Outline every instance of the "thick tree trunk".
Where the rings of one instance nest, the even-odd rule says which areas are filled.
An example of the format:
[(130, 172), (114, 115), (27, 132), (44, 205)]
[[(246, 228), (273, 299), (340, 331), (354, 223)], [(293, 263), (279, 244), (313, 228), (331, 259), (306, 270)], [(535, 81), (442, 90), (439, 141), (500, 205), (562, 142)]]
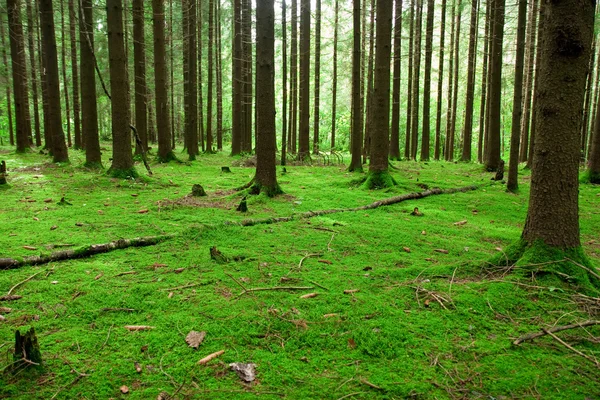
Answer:
[(44, 48), (44, 55), (46, 59), (46, 68), (48, 92), (49, 125), (45, 128), (50, 130), (52, 138), (52, 153), (54, 162), (68, 162), (68, 154), (62, 127), (60, 93), (59, 75), (55, 35), (54, 17), (52, 4), (52, 0), (40, 0), (40, 21), (42, 36), (42, 45)]
[(298, 160), (303, 161), (310, 159), (309, 138), (310, 102), (309, 96), (310, 88), (310, 19), (311, 15), (310, 0), (300, 0), (300, 82), (299, 111), (300, 115), (299, 134), (299, 143)]
[(146, 75), (145, 28), (145, 24), (143, 0), (133, 0), (132, 6), (133, 8), (133, 34), (135, 87), (134, 85), (135, 94), (134, 98), (135, 104), (135, 123), (142, 145), (136, 145), (135, 154), (141, 154), (147, 152), (148, 148), (147, 107), (146, 92), (147, 94)]
[(274, 79), (275, 65), (275, 55), (274, 48), (275, 42), (274, 25), (274, 0), (257, 1), (256, 16), (256, 95), (257, 117), (257, 145), (256, 149), (257, 163), (254, 184), (250, 191), (254, 193), (263, 192), (271, 197), (281, 192), (276, 177), (276, 131), (275, 116), (276, 112)]
[(76, 34), (76, 18), (74, 0), (69, 0), (68, 4), (69, 8), (70, 53), (71, 59), (72, 88), (74, 127), (74, 145), (75, 149), (82, 149), (81, 130), (80, 107), (79, 84), (79, 77), (77, 55), (77, 42), (78, 40)]
[[(26, 0), (26, 6), (28, 25), (28, 41), (29, 55), (31, 78), (31, 84), (33, 103), (33, 114), (35, 138), (35, 144), (38, 148), (42, 145), (41, 138), (41, 131), (39, 115), (38, 90), (37, 78), (38, 72), (36, 68), (34, 44), (34, 32), (36, 29), (34, 22), (32, 7), (32, 0)], [(37, 21), (36, 17), (35, 21)]]
[(362, 120), (361, 81), (361, 13), (360, 0), (353, 0), (353, 46), (352, 69), (352, 128), (351, 153), (352, 157), (348, 171), (362, 171), (361, 149), (362, 143)]
[[(287, 150), (287, 122), (288, 92), (287, 81), (288, 83), (287, 52), (287, 17), (286, 0), (282, 0), (282, 23), (281, 27), (282, 33), (282, 87), (283, 94), (282, 103), (282, 133), (281, 156), (281, 165), (286, 166)], [(334, 58), (335, 56), (335, 49), (334, 51)]]
[(510, 153), (509, 172), (508, 176), (507, 189), (512, 192), (518, 190), (518, 173), (520, 137), (520, 123), (522, 115), (522, 110), (523, 76), (524, 72), (523, 68), (525, 44), (525, 28), (527, 9), (527, 0), (519, 0), (517, 34), (517, 50), (515, 64), (515, 75), (511, 134)]
[(97, 168), (101, 167), (101, 158), (98, 127), (98, 118), (95, 75), (94, 56), (93, 4), (92, 0), (80, 0), (79, 26), (80, 32), (81, 105), (82, 125), (82, 143), (85, 149), (86, 155), (86, 159), (85, 166), (89, 168)]
[(243, 111), (242, 100), (243, 96), (242, 91), (242, 81), (243, 77), (242, 70), (242, 45), (241, 12), (241, 0), (234, 0), (233, 5), (233, 24), (234, 28), (233, 37), (233, 53), (232, 76), (232, 151), (231, 155), (237, 155), (241, 153), (242, 149), (242, 144)]
[(578, 178), (580, 125), (586, 76), (593, 32), (594, 14), (593, 2), (580, 0), (567, 0), (562, 2), (544, 3), (547, 10), (541, 23), (545, 26), (542, 32), (539, 81), (536, 106), (538, 117), (534, 120), (537, 130), (535, 142), (528, 213), (522, 237), (529, 245), (540, 241), (549, 246), (565, 250), (580, 247), (580, 237), (578, 207)]
[(463, 130), (463, 144), (461, 161), (467, 162), (471, 161), (472, 146), (473, 116), (475, 77), (476, 51), (477, 33), (478, 0), (472, 0), (471, 5), (471, 17), (470, 22), (469, 45), (467, 83), (465, 110), (465, 118)]
[(402, 0), (395, 0), (395, 17), (394, 28), (393, 73), (392, 102), (392, 108), (390, 142), (389, 157), (394, 160), (400, 160), (400, 97), (401, 75), (401, 47), (402, 25)]
[(425, 71), (424, 84), (423, 107), (423, 122), (421, 148), (420, 156), (422, 161), (429, 161), (430, 155), (430, 114), (431, 80), (431, 75), (433, 35), (434, 0), (427, 0), (428, 7), (427, 14), (426, 36), (425, 55)]
[(527, 34), (525, 54), (525, 72), (524, 99), (522, 109), (522, 118), (520, 124), (521, 131), (520, 136), (520, 143), (519, 162), (526, 162), (528, 158), (529, 137), (529, 133), (531, 117), (531, 104), (533, 88), (535, 47), (537, 28), (538, 0), (531, 0), (529, 8), (529, 16), (527, 25), (528, 29)]
[(316, 21), (315, 28), (315, 62), (314, 85), (314, 108), (313, 123), (313, 154), (318, 155), (319, 153), (319, 139), (320, 109), (320, 72), (321, 64), (320, 66), (321, 40), (321, 0), (316, 0), (316, 13), (315, 17)]
[(441, 125), (442, 105), (443, 83), (444, 61), (445, 30), (446, 8), (447, 0), (442, 0), (440, 35), (440, 50), (438, 72), (437, 95), (436, 124), (436, 128), (434, 150), (434, 160), (440, 160), (441, 146)]

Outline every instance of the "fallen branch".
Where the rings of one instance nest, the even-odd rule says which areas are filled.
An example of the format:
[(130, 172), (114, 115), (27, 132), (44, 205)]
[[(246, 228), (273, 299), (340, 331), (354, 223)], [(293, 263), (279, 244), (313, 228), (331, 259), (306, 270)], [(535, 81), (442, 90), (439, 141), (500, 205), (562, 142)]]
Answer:
[(574, 348), (554, 334), (549, 330), (542, 328), (545, 333), (549, 335), (561, 344), (563, 345), (572, 351), (590, 361), (596, 365), (598, 367), (600, 367), (600, 364), (596, 359), (589, 356), (581, 352)]
[(542, 332), (536, 332), (527, 334), (520, 337), (513, 342), (514, 345), (518, 345), (525, 341), (532, 340), (536, 338), (551, 334), (552, 333), (559, 332), (565, 330), (582, 327), (592, 326), (596, 325), (600, 325), (600, 321), (596, 320), (591, 320), (563, 326), (557, 326), (552, 328), (546, 329), (542, 328)]
[(89, 257), (98, 254), (110, 252), (115, 250), (133, 247), (141, 247), (155, 245), (163, 241), (170, 239), (174, 235), (164, 235), (158, 236), (141, 237), (129, 239), (123, 239), (101, 244), (94, 244), (76, 249), (60, 251), (44, 255), (25, 257), (21, 259), (7, 258), (0, 258), (0, 270), (13, 269), (28, 265), (38, 265), (52, 262)]
[(215, 352), (203, 358), (196, 363), (200, 365), (204, 365), (206, 364), (212, 360), (218, 357), (224, 353), (224, 350), (220, 350), (220, 351)]
[(573, 260), (569, 258), (566, 258), (564, 259), (583, 269), (595, 277), (600, 280), (600, 275), (596, 273), (589, 268), (581, 264), (576, 262)]

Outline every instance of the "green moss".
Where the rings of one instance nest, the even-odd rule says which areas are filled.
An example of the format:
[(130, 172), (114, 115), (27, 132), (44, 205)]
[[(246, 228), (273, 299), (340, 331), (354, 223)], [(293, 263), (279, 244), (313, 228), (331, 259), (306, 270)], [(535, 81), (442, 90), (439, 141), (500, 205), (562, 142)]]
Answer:
[(275, 184), (275, 186), (265, 186), (260, 184), (255, 181), (252, 185), (248, 190), (248, 193), (255, 195), (262, 193), (266, 195), (267, 197), (271, 198), (284, 193), (278, 183)]
[(127, 169), (119, 169), (111, 168), (107, 171), (107, 175), (108, 175), (114, 178), (123, 179), (134, 179), (139, 177), (138, 173), (134, 166), (133, 168)]
[(384, 171), (382, 172), (368, 172), (366, 180), (364, 184), (363, 183), (363, 188), (370, 189), (378, 189), (389, 188), (398, 184), (388, 171)]
[(100, 162), (86, 162), (82, 165), (86, 168), (95, 170), (99, 169), (103, 169), (102, 163)]
[(580, 180), (580, 182), (584, 183), (599, 184), (600, 184), (600, 173), (592, 172), (592, 171), (588, 169), (582, 176)]
[(168, 163), (171, 161), (176, 161), (181, 162), (171, 150), (165, 157), (157, 156), (157, 161), (160, 163)]

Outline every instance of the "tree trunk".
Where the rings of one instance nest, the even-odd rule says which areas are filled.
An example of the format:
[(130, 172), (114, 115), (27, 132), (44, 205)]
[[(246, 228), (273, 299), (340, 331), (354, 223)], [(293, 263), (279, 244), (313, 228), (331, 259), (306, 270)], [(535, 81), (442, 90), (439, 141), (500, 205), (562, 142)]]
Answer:
[[(175, 143), (176, 135), (179, 135), (180, 130), (176, 129), (175, 122), (176, 124), (175, 108), (176, 110), (175, 97), (174, 68), (174, 56), (173, 13), (173, 0), (169, 0), (169, 20), (168, 25), (169, 29), (168, 36), (166, 36), (166, 42), (169, 46), (169, 55), (170, 67), (169, 71), (170, 77), (169, 83), (170, 105), (171, 105), (170, 110), (171, 116), (170, 120), (171, 124), (171, 149), (175, 149)], [(177, 123), (179, 118), (177, 116)]]
[(221, 4), (219, 0), (215, 3), (216, 7), (215, 14), (216, 24), (215, 25), (216, 31), (215, 39), (216, 43), (216, 63), (215, 67), (216, 71), (216, 80), (217, 114), (216, 112), (217, 126), (216, 132), (217, 134), (217, 150), (222, 151), (223, 149), (223, 96), (222, 73), (222, 58), (221, 47), (222, 49), (221, 40), (222, 37), (221, 32)]
[(257, 164), (254, 184), (250, 191), (254, 193), (263, 192), (271, 197), (282, 192), (277, 182), (276, 175), (276, 135), (275, 114), (276, 116), (274, 77), (275, 73), (275, 56), (274, 47), (275, 43), (274, 26), (274, 0), (264, 0), (257, 2), (256, 15), (256, 96), (257, 118), (257, 145), (256, 150)]
[(194, 160), (199, 153), (198, 148), (198, 128), (197, 119), (198, 113), (197, 100), (198, 96), (197, 91), (197, 84), (196, 25), (196, 0), (182, 0), (183, 11), (184, 65), (184, 92), (185, 126), (184, 131), (185, 139), (185, 143), (188, 155), (190, 161)]
[(314, 93), (313, 138), (313, 154), (318, 155), (319, 153), (319, 142), (320, 106), (320, 70), (321, 66), (320, 64), (321, 42), (321, 0), (316, 0), (316, 12), (315, 17), (316, 21), (315, 26), (315, 62), (314, 85)]
[(339, 0), (335, 0), (334, 32), (333, 53), (333, 71), (332, 94), (332, 99), (331, 140), (330, 144), (331, 150), (335, 150), (335, 141), (336, 137), (335, 132), (336, 127), (337, 109), (337, 90), (338, 72), (337, 74), (338, 66), (338, 58), (337, 54), (338, 50), (339, 22)]
[(452, 101), (452, 107), (449, 136), (448, 151), (452, 161), (454, 157), (456, 132), (458, 89), (459, 85), (458, 83), (460, 64), (460, 50), (459, 52), (462, 9), (461, 0), (458, 0), (457, 5), (457, 12), (455, 28), (454, 57), (455, 55), (454, 72), (453, 77), (454, 79)]
[(578, 215), (578, 178), (580, 125), (586, 76), (593, 31), (594, 15), (593, 2), (577, 0), (568, 0), (561, 2), (543, 3), (548, 12), (544, 14), (542, 22), (545, 28), (541, 34), (541, 57), (539, 61), (540, 72), (536, 107), (538, 116), (534, 121), (537, 128), (537, 134), (534, 152), (529, 207), (522, 238), (530, 245), (542, 242), (551, 247), (566, 250), (580, 247), (580, 235)]
[(81, 0), (79, 18), (80, 22), (79, 26), (80, 34), (80, 61), (81, 89), (82, 141), (85, 148), (86, 156), (85, 166), (89, 168), (101, 168), (101, 158), (98, 128), (98, 118), (94, 58), (94, 40), (93, 17), (93, 0)]
[(425, 62), (424, 92), (423, 99), (423, 115), (422, 136), (420, 157), (422, 161), (429, 161), (430, 157), (430, 114), (431, 80), (433, 33), (434, 1), (435, 0), (428, 0), (427, 21), (426, 29)]
[(253, 148), (252, 141), (253, 102), (252, 49), (252, 36), (251, 32), (252, 18), (252, 0), (242, 0), (242, 37), (243, 59), (243, 66), (244, 76), (243, 81), (244, 85), (243, 94), (243, 113), (244, 117), (243, 124), (242, 151), (249, 154), (252, 153)]
[(417, 160), (418, 143), (419, 123), (420, 93), (420, 81), (421, 59), (422, 28), (423, 12), (423, 0), (417, 0), (415, 35), (413, 48), (414, 54), (413, 65), (414, 69), (413, 73), (412, 96), (411, 129), (411, 159), (415, 161)]
[(310, 107), (309, 91), (310, 85), (310, 18), (311, 14), (310, 5), (310, 0), (300, 0), (300, 83), (299, 110), (300, 114), (299, 135), (299, 143), (298, 160), (303, 161), (310, 159), (309, 146), (309, 129)]
[(522, 115), (523, 71), (525, 43), (525, 27), (527, 12), (527, 0), (519, 0), (516, 50), (514, 92), (513, 103), (511, 137), (509, 170), (507, 188), (509, 191), (514, 192), (518, 189), (518, 174), (520, 135), (520, 123)]
[(38, 148), (42, 145), (41, 138), (41, 132), (39, 115), (39, 111), (37, 81), (38, 72), (36, 68), (34, 44), (34, 32), (36, 28), (34, 22), (32, 7), (32, 0), (26, 0), (26, 8), (28, 24), (28, 42), (31, 76), (31, 84), (34, 110), (33, 112), (35, 136), (35, 144)]
[(402, 0), (395, 0), (395, 20), (394, 25), (393, 76), (392, 99), (391, 134), (389, 156), (392, 160), (400, 160), (400, 140), (399, 136), (400, 128), (400, 97), (401, 75), (401, 47), (402, 25)]
[(493, 28), (493, 38), (491, 50), (491, 80), (490, 78), (491, 91), (489, 101), (490, 112), (489, 113), (489, 138), (487, 142), (485, 166), (488, 171), (496, 171), (500, 164), (501, 154), (501, 113), (502, 81), (503, 46), (504, 24), (504, 16), (505, 0), (494, 0), (492, 6), (495, 10), (492, 24)]
[(586, 150), (588, 146), (589, 125), (590, 115), (592, 113), (590, 109), (592, 101), (591, 102), (593, 84), (596, 46), (596, 39), (594, 36), (591, 49), (591, 53), (588, 70), (586, 82), (585, 97), (582, 121), (581, 136), (580, 140), (581, 144), (580, 153), (581, 151), (581, 162), (585, 164), (586, 158)]
[(479, 125), (479, 132), (477, 154), (478, 162), (483, 164), (484, 156), (484, 139), (486, 138), (487, 126), (487, 112), (489, 107), (487, 105), (487, 97), (489, 82), (488, 78), (489, 74), (488, 68), (489, 54), (490, 25), (491, 5), (492, 0), (486, 0), (485, 27), (484, 45), (483, 58), (481, 94), (480, 106)]
[[(198, 77), (197, 81), (198, 85), (197, 91), (198, 95), (197, 103), (198, 107), (198, 113), (199, 139), (201, 151), (205, 152), (204, 125), (203, 88), (202, 57), (202, 50), (203, 46), (202, 35), (204, 25), (203, 20), (202, 5), (204, 4), (202, 0), (196, 0), (198, 26), (197, 51), (197, 57)], [(233, 132), (236, 125), (235, 119), (232, 120), (232, 139), (233, 137)], [(234, 83), (232, 88), (235, 88), (235, 80), (231, 79)], [(235, 63), (235, 57), (233, 57)], [(232, 79), (233, 77), (233, 71), (232, 73)], [(233, 143), (232, 148), (233, 150)]]
[(165, 13), (164, 0), (152, 0), (153, 20), (154, 48), (155, 92), (156, 112), (158, 145), (158, 158), (160, 162), (167, 162), (175, 158), (172, 151), (171, 144), (171, 127), (168, 96), (167, 90), (168, 88), (167, 76), (168, 78), (165, 45)]
[(526, 73), (525, 77), (524, 92), (525, 95), (522, 108), (522, 117), (520, 125), (521, 130), (520, 137), (520, 147), (519, 162), (526, 162), (528, 158), (529, 135), (531, 116), (531, 104), (533, 88), (535, 47), (537, 28), (538, 0), (531, 0), (530, 5), (529, 16), (527, 25), (528, 27), (526, 43), (525, 56), (526, 63), (525, 68)]
[(440, 160), (441, 152), (441, 123), (442, 105), (443, 83), (445, 39), (445, 30), (446, 10), (447, 0), (442, 0), (440, 35), (440, 51), (438, 72), (437, 95), (436, 124), (436, 128), (434, 150), (434, 160)]
[(127, 65), (127, 58), (124, 45), (123, 20), (123, 13), (122, 0), (107, 0), (106, 5), (110, 79), (111, 91), (111, 121), (113, 144), (113, 151), (112, 164), (109, 171), (111, 175), (120, 178), (137, 176), (133, 163), (130, 134), (130, 101)]
[[(282, 103), (282, 133), (281, 156), (281, 165), (286, 166), (287, 148), (287, 118), (288, 96), (288, 89), (287, 85), (288, 79), (287, 72), (288, 74), (287, 63), (287, 17), (286, 0), (282, 0), (282, 23), (281, 27), (282, 31), (282, 87), (283, 94)], [(334, 58), (335, 56), (335, 49), (334, 51)]]
[(72, 147), (71, 126), (71, 114), (69, 97), (67, 83), (67, 77), (66, 70), (67, 72), (66, 59), (66, 28), (64, 15), (65, 15), (64, 0), (60, 0), (61, 28), (61, 58), (62, 74), (64, 91), (65, 107), (66, 118), (67, 134), (67, 141), (68, 147)]
[(373, 113), (374, 65), (375, 21), (375, 0), (371, 0), (370, 14), (369, 45), (368, 63), (367, 70), (366, 97), (366, 118), (364, 130), (363, 157), (363, 163), (366, 163), (370, 150), (371, 134), (373, 119)]
[(8, 119), (9, 142), (12, 147), (15, 143), (14, 138), (13, 124), (12, 115), (11, 96), (10, 85), (9, 69), (6, 52), (6, 44), (5, 37), (4, 24), (0, 24), (0, 33), (2, 44), (2, 52), (3, 62), (4, 68), (6, 72), (6, 79), (5, 83), (6, 87), (6, 111)]
[(463, 130), (463, 145), (461, 161), (470, 162), (471, 158), (473, 119), (475, 76), (477, 30), (478, 0), (472, 0), (471, 7), (471, 18), (470, 23), (469, 46), (467, 82), (465, 113), (465, 118)]
[(208, 70), (207, 93), (207, 102), (206, 107), (207, 111), (206, 132), (206, 151), (209, 153), (213, 152), (213, 129), (212, 125), (213, 119), (213, 88), (214, 64), (213, 60), (214, 38), (214, 0), (209, 0), (208, 4), (209, 10), (208, 16), (209, 20), (208, 27), (209, 32), (208, 37), (208, 62), (207, 66)]
[(292, 153), (296, 153), (297, 138), (298, 94), (298, 73), (297, 69), (298, 65), (297, 26), (297, 0), (292, 0), (291, 17), (291, 64), (290, 68), (291, 74), (291, 88), (290, 111), (288, 135), (288, 151)]
[(52, 4), (52, 0), (40, 0), (40, 21), (42, 36), (42, 45), (44, 48), (44, 55), (46, 59), (46, 68), (49, 104), (48, 105), (49, 116), (48, 121), (50, 125), (45, 128), (50, 130), (50, 134), (52, 137), (52, 148), (53, 162), (69, 162), (68, 154), (62, 127), (60, 95), (59, 70), (58, 71), (57, 49), (55, 37), (54, 17)]
[(242, 50), (241, 17), (241, 0), (234, 0), (233, 5), (233, 23), (234, 27), (233, 40), (233, 53), (232, 76), (232, 151), (231, 155), (237, 155), (241, 153), (242, 149), (241, 145), (243, 132), (242, 131), (243, 124), (242, 91), (243, 84), (242, 83), (243, 76), (242, 71)]
[(586, 154), (586, 158), (590, 163), (591, 159), (591, 155), (593, 144), (596, 124), (599, 116), (597, 109), (600, 102), (598, 97), (600, 96), (600, 46), (597, 46), (598, 50), (597, 60), (596, 65), (596, 75), (594, 93), (593, 97), (591, 129), (590, 136), (587, 149), (585, 149)]
[(142, 148), (137, 144), (135, 154), (147, 153), (148, 148), (147, 108), (146, 97), (147, 90), (146, 79), (146, 65), (145, 42), (145, 24), (143, 0), (133, 0), (132, 6), (133, 8), (133, 37), (134, 55), (135, 97), (135, 123), (138, 134), (142, 143)]
[(75, 149), (82, 149), (81, 130), (80, 107), (79, 84), (79, 78), (77, 56), (77, 46), (76, 25), (76, 18), (74, 0), (69, 0), (68, 4), (69, 10), (70, 44), (71, 66), (72, 84), (74, 128), (74, 145)]
[(361, 148), (362, 144), (362, 119), (361, 82), (361, 9), (360, 0), (353, 0), (353, 46), (352, 69), (352, 119), (351, 162), (348, 170), (353, 171), (362, 172)]
[(416, 0), (411, 0), (410, 10), (411, 8), (410, 17), (409, 39), (408, 82), (407, 96), (406, 127), (405, 148), (404, 155), (405, 159), (409, 160), (411, 156), (411, 143), (412, 121), (413, 97), (413, 62), (414, 58), (415, 20)]
[[(534, 78), (534, 87), (532, 101), (532, 114), (531, 118), (534, 122), (537, 118), (538, 109), (537, 105), (540, 80), (540, 69), (542, 53), (541, 52), (541, 41), (544, 34), (544, 25), (542, 22), (545, 17), (546, 4), (541, 1), (539, 9), (539, 15), (538, 34), (536, 48), (536, 54)], [(532, 122), (529, 141), (528, 158), (526, 168), (531, 168), (533, 164), (533, 158), (535, 146), (535, 140), (537, 128), (537, 124)]]
[(448, 86), (446, 124), (446, 132), (444, 144), (444, 159), (447, 161), (453, 161), (453, 153), (450, 147), (451, 141), (450, 137), (451, 133), (452, 115), (452, 106), (453, 102), (452, 97), (454, 92), (453, 88), (454, 80), (453, 76), (454, 72), (454, 61), (455, 57), (454, 50), (456, 23), (455, 25), (456, 5), (457, 0), (453, 0), (450, 18), (451, 23), (450, 49), (448, 75)]
[[(590, 140), (590, 150), (588, 159), (588, 163), (587, 176), (590, 182), (596, 184), (600, 184), (600, 118), (598, 117), (599, 109), (597, 109), (596, 114), (595, 123)], [(600, 102), (597, 102), (598, 108), (600, 108)]]
[(29, 139), (31, 136), (31, 125), (28, 116), (29, 103), (27, 86), (25, 52), (22, 23), (21, 22), (20, 12), (21, 4), (20, 0), (7, 0), (10, 48), (11, 52), (13, 87), (16, 128), (16, 134), (17, 152), (26, 152), (29, 147)]
[(390, 92), (390, 74), (391, 40), (393, 5), (393, 0), (377, 0), (376, 48), (375, 63), (376, 67), (374, 89), (373, 114), (373, 122), (371, 136), (371, 150), (369, 172), (365, 185), (369, 188), (379, 188), (392, 186), (395, 182), (388, 172), (389, 134)]

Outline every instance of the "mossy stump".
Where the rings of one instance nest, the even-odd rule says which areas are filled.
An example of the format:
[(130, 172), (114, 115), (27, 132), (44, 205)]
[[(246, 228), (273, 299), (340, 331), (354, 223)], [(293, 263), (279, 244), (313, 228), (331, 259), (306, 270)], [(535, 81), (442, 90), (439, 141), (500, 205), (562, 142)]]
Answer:
[(199, 184), (194, 184), (192, 187), (192, 191), (191, 193), (193, 197), (200, 197), (207, 196), (207, 193), (206, 193), (204, 188)]
[(5, 161), (1, 161), (0, 164), (0, 185), (2, 185), (7, 184), (6, 175), (6, 165)]
[(15, 333), (15, 348), (13, 356), (14, 362), (10, 369), (13, 374), (20, 373), (24, 370), (42, 370), (42, 359), (38, 341), (34, 328), (32, 326), (29, 331), (22, 335), (18, 329)]
[(231, 167), (226, 166), (222, 166), (221, 168), (221, 172), (224, 173), (230, 173), (232, 172), (230, 168)]

